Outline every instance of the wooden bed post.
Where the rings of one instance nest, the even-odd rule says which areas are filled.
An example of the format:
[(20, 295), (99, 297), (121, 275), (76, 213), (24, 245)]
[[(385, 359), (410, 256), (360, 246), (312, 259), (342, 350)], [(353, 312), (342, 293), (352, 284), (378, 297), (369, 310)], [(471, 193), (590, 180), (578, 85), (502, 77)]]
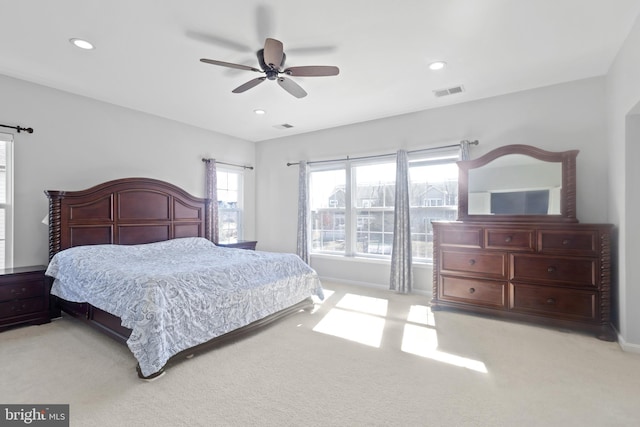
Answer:
[(51, 260), (56, 253), (60, 251), (61, 245), (61, 202), (64, 197), (65, 193), (64, 191), (44, 191), (49, 200), (49, 226), (48, 230), (49, 234), (49, 260)]

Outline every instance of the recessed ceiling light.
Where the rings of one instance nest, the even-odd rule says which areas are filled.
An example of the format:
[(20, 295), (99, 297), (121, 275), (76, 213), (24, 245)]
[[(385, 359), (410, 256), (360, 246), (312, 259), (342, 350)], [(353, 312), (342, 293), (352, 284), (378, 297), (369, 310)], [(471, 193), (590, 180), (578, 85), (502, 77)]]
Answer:
[(91, 50), (95, 48), (93, 44), (88, 41), (82, 39), (76, 38), (72, 38), (68, 41), (71, 43), (75, 46), (82, 49), (87, 50)]
[(436, 70), (440, 70), (446, 67), (446, 62), (442, 61), (438, 61), (431, 63), (429, 66), (430, 69), (436, 71)]
[(255, 114), (259, 115), (263, 115), (267, 112), (265, 110), (259, 109), (255, 109), (254, 112)]

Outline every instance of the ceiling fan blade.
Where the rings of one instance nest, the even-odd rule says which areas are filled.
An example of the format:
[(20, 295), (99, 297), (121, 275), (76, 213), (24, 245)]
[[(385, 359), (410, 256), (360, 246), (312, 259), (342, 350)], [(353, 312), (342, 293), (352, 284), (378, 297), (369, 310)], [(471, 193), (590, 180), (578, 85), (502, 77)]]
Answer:
[(283, 77), (278, 77), (277, 81), (280, 86), (292, 95), (298, 98), (302, 98), (307, 95), (306, 91), (291, 79), (286, 79)]
[(264, 52), (264, 59), (265, 63), (275, 69), (279, 69), (283, 64), (283, 46), (282, 42), (268, 37), (265, 41)]
[(221, 61), (202, 58), (200, 61), (205, 63), (232, 68), (250, 71), (258, 72), (262, 72), (262, 71), (256, 68), (244, 65), (225, 62)]
[(334, 76), (339, 74), (339, 68), (334, 66), (301, 66), (297, 67), (290, 67), (284, 70), (283, 72), (288, 75), (295, 76)]
[(241, 93), (256, 86), (266, 80), (266, 77), (258, 77), (260, 78), (253, 79), (243, 84), (232, 91), (234, 93)]

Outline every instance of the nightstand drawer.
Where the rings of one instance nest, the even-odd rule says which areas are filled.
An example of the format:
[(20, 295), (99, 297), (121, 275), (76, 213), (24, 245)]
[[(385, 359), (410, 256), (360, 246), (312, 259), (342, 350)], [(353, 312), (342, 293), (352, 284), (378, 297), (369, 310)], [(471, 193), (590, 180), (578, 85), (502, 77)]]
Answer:
[(596, 271), (597, 263), (595, 259), (543, 256), (531, 255), (513, 254), (511, 257), (511, 280), (516, 281), (531, 281), (562, 284), (566, 285), (583, 286), (590, 286), (595, 287), (597, 282)]
[(51, 317), (49, 303), (49, 286), (50, 282), (45, 275), (46, 266), (40, 266), (15, 267), (0, 269), (0, 332), (12, 327), (24, 324), (40, 324), (49, 322)]
[(454, 277), (442, 275), (439, 299), (455, 302), (470, 303), (477, 305), (488, 306), (495, 308), (506, 308), (506, 297), (507, 283), (498, 281), (484, 280)]
[(596, 292), (553, 287), (519, 284), (512, 284), (510, 308), (515, 311), (533, 314), (550, 315), (557, 317), (563, 317), (569, 319), (594, 321), (597, 315), (596, 300), (597, 296)]
[(44, 291), (44, 279), (33, 279), (27, 281), (4, 285), (0, 285), (0, 302), (19, 299), (42, 296)]
[(46, 309), (45, 305), (45, 301), (41, 296), (36, 298), (32, 298), (10, 301), (0, 303), (0, 318), (3, 318), (44, 311)]

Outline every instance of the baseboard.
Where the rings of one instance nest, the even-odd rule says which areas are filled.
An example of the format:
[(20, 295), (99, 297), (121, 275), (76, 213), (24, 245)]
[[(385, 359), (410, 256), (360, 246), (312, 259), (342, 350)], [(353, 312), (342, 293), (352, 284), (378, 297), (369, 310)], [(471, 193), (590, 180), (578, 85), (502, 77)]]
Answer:
[(618, 335), (618, 342), (623, 351), (632, 353), (636, 353), (640, 354), (640, 344), (631, 343), (627, 343), (620, 334), (619, 332)]
[[(379, 290), (389, 290), (388, 286), (383, 285), (379, 284), (375, 284), (368, 282), (364, 282), (344, 279), (342, 278), (336, 278), (324, 276), (320, 276), (320, 281), (335, 282), (341, 284), (357, 286), (376, 289)], [(433, 294), (429, 291), (414, 288), (412, 291), (413, 294), (423, 295), (429, 297)]]

